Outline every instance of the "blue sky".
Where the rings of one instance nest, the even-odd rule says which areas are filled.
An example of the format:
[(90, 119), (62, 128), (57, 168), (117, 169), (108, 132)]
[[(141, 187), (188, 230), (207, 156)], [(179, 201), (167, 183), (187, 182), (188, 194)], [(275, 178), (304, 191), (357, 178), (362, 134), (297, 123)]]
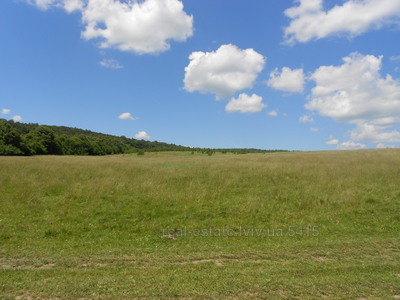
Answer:
[(0, 117), (30, 123), (71, 126), (120, 136), (135, 137), (197, 147), (248, 147), (265, 149), (320, 150), (396, 147), (400, 146), (400, 54), (399, 41), (400, 1), (388, 0), (303, 0), (299, 1), (285, 0), (274, 1), (258, 0), (151, 0), (139, 1), (105, 0), (2, 0), (0, 4)]

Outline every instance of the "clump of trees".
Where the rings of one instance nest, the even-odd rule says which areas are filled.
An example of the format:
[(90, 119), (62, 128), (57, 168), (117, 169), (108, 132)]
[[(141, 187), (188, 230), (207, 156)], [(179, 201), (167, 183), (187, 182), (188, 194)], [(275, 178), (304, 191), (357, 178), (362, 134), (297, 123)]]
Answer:
[(41, 155), (45, 154), (68, 155), (103, 155), (129, 153), (136, 153), (139, 155), (143, 155), (145, 151), (182, 151), (189, 150), (190, 148), (156, 141), (152, 142), (143, 140), (130, 139), (124, 136), (120, 137), (75, 128), (60, 126), (50, 126), (35, 124), (28, 124), (0, 119), (0, 155)]
[(76, 128), (61, 126), (50, 126), (35, 124), (29, 124), (17, 122), (10, 120), (0, 119), (0, 155), (41, 155), (45, 154), (68, 155), (103, 155), (129, 153), (135, 153), (142, 156), (145, 152), (174, 151), (191, 151), (193, 155), (196, 152), (211, 156), (216, 152), (241, 154), (274, 152), (283, 150), (238, 149), (223, 149), (195, 148), (182, 146), (155, 141), (150, 141), (131, 139), (124, 136), (119, 137)]
[(21, 137), (12, 127), (6, 120), (0, 120), (0, 155), (24, 155), (26, 152), (26, 150), (22, 148), (24, 147)]
[(55, 133), (47, 126), (39, 126), (25, 134), (21, 134), (11, 125), (14, 123), (4, 120), (0, 120), (0, 155), (22, 155), (45, 154), (60, 154), (60, 144), (57, 142)]

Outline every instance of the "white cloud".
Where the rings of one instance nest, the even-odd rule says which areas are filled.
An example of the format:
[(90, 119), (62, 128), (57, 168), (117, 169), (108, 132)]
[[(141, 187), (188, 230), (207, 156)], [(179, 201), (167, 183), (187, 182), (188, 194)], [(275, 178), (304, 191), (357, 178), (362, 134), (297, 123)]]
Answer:
[(320, 115), (330, 117), (339, 122), (346, 122), (352, 124), (357, 124), (357, 129), (352, 131), (351, 136), (353, 140), (361, 141), (382, 142), (391, 142), (399, 140), (400, 134), (398, 131), (383, 131), (400, 122), (400, 82), (389, 75), (382, 77), (380, 73), (382, 56), (378, 57), (370, 55), (362, 55), (358, 53), (354, 53), (343, 59), (344, 63), (339, 66), (321, 66), (311, 75), (311, 79), (315, 81), (316, 85), (312, 90), (310, 100), (305, 107), (310, 110), (314, 110), (318, 111)]
[(303, 15), (311, 13), (315, 13), (321, 10), (322, 8), (322, 0), (296, 0), (294, 1), (299, 3), (299, 5), (297, 6), (292, 7), (285, 10), (285, 15), (289, 17), (290, 18), (294, 18), (299, 17)]
[(362, 149), (366, 147), (366, 144), (356, 143), (352, 141), (348, 141), (340, 144), (338, 144), (336, 148), (339, 150), (353, 150)]
[(353, 130), (350, 135), (351, 139), (355, 141), (369, 141), (375, 143), (390, 142), (388, 143), (400, 142), (400, 132), (395, 130), (385, 132), (384, 130), (390, 126), (382, 126), (371, 124), (365, 123), (361, 123), (357, 125), (356, 129)]
[(124, 120), (134, 120), (138, 119), (134, 117), (133, 116), (130, 112), (124, 112), (126, 113), (122, 113), (121, 116), (120, 114), (118, 118)]
[(326, 143), (328, 145), (337, 145), (339, 144), (339, 140), (332, 137), (330, 137)]
[(277, 117), (278, 116), (278, 112), (276, 110), (272, 110), (268, 112), (267, 111), (267, 115), (273, 117)]
[(98, 45), (102, 48), (116, 48), (122, 51), (128, 51), (140, 54), (151, 53), (159, 53), (170, 49), (170, 40), (179, 41), (184, 41), (193, 35), (193, 17), (186, 14), (183, 9), (183, 3), (179, 0), (145, 0), (141, 1), (103, 0), (24, 0), (30, 4), (35, 5), (41, 9), (46, 10), (52, 7), (64, 8), (67, 12), (80, 11), (82, 14), (82, 22), (85, 27), (81, 34), (83, 38), (87, 40), (94, 39), (100, 39), (101, 43)]
[[(6, 108), (2, 108), (4, 109), (1, 109), (0, 113), (6, 115), (6, 114), (10, 114), (11, 112), (11, 110)], [(14, 115), (16, 116), (11, 117), (11, 119), (17, 122), (21, 121), (22, 119), (23, 118), (19, 115)]]
[(83, 6), (83, 1), (81, 0), (24, 0), (29, 4), (34, 5), (38, 7), (39, 9), (43, 10), (47, 10), (52, 7), (56, 7), (65, 9), (68, 13), (78, 10), (82, 10)]
[(169, 40), (184, 41), (193, 35), (193, 17), (188, 15), (184, 12), (182, 2), (178, 0), (152, 0), (123, 2), (112, 0), (89, 0), (87, 5), (83, 10), (83, 21), (86, 27), (81, 36), (87, 40), (99, 38), (103, 40), (99, 47), (104, 48), (116, 48), (123, 51), (131, 51), (139, 54), (150, 53), (157, 53), (165, 51), (170, 48)]
[(67, 12), (70, 12), (78, 10), (82, 10), (83, 6), (83, 4), (82, 0), (64, 0), (63, 7)]
[(285, 42), (291, 44), (298, 42), (307, 42), (313, 39), (318, 39), (337, 34), (344, 34), (351, 37), (357, 36), (372, 29), (378, 29), (386, 25), (399, 22), (400, 18), (400, 1), (396, 0), (349, 0), (340, 5), (336, 5), (328, 11), (323, 10), (323, 0), (296, 0), (300, 4), (290, 8), (285, 11), (285, 15), (291, 19), (291, 23), (285, 29)]
[(391, 61), (395, 61), (396, 62), (400, 61), (400, 55), (398, 56), (392, 56), (389, 58)]
[(381, 149), (382, 149), (386, 148), (385, 144), (380, 143), (376, 145), (376, 148)]
[(304, 123), (310, 123), (314, 122), (314, 119), (311, 117), (307, 115), (304, 115), (299, 118), (299, 122)]
[(312, 132), (317, 132), (321, 130), (318, 128), (310, 128), (311, 133)]
[(266, 105), (262, 103), (262, 97), (259, 96), (255, 94), (251, 95), (251, 96), (244, 93), (241, 93), (238, 98), (232, 98), (228, 104), (226, 105), (225, 110), (229, 112), (230, 112), (253, 113), (261, 111)]
[(269, 86), (275, 89), (290, 92), (296, 92), (300, 93), (303, 92), (304, 88), (305, 77), (304, 74), (303, 69), (295, 69), (293, 70), (287, 67), (283, 67), (280, 73), (276, 67), (270, 74), (270, 78), (267, 82), (268, 86)]
[(397, 148), (396, 146), (392, 145), (388, 145), (380, 143), (376, 145), (376, 148), (381, 149)]
[(212, 52), (192, 52), (189, 57), (190, 61), (189, 65), (185, 68), (184, 89), (190, 92), (198, 91), (201, 93), (210, 93), (215, 94), (216, 99), (227, 98), (232, 95), (237, 91), (252, 87), (259, 73), (264, 68), (265, 60), (263, 56), (252, 49), (242, 50), (231, 44), (227, 44)]
[(39, 9), (43, 10), (47, 10), (48, 9), (57, 2), (55, 1), (57, 0), (26, 0), (26, 2), (32, 5), (36, 5)]
[(104, 59), (98, 63), (103, 67), (113, 69), (120, 69), (124, 68), (119, 62), (113, 59)]
[(151, 137), (144, 131), (140, 131), (135, 134), (135, 139), (140, 139), (149, 140)]
[(21, 121), (22, 119), (23, 118), (19, 115), (16, 115), (11, 118), (11, 119), (17, 122)]
[(393, 148), (397, 148), (396, 146), (392, 145), (388, 145), (381, 143), (380, 143), (376, 145), (376, 148), (381, 149)]

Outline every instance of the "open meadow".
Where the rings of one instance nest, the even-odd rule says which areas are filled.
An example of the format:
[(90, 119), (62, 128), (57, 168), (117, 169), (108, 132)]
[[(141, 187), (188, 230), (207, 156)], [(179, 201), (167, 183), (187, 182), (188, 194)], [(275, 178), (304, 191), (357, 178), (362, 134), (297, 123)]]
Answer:
[(277, 299), (400, 299), (400, 149), (377, 150), (275, 153), (235, 155), (231, 154), (208, 155), (186, 152), (166, 152), (96, 157), (64, 156), (0, 157), (0, 299), (127, 299), (138, 298), (235, 299), (254, 298)]

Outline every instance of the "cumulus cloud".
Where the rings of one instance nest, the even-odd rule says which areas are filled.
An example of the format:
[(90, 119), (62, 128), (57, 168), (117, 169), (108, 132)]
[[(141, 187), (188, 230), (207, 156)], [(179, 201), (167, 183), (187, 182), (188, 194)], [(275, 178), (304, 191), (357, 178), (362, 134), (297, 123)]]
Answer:
[(19, 115), (16, 115), (11, 118), (11, 119), (17, 122), (21, 121), (22, 119), (23, 118)]
[[(0, 113), (6, 115), (11, 113), (11, 110), (6, 108), (4, 108), (0, 110)], [(19, 115), (15, 115), (12, 117), (10, 118), (16, 122), (18, 122), (22, 120), (22, 117)]]
[(352, 130), (350, 135), (351, 139), (355, 141), (369, 141), (374, 143), (389, 142), (389, 143), (400, 142), (400, 132), (395, 130), (387, 131), (383, 131), (389, 126), (382, 126), (371, 124), (365, 123), (361, 123), (357, 125), (356, 129)]
[(283, 67), (280, 73), (277, 68), (272, 72), (270, 74), (270, 78), (267, 82), (267, 85), (273, 88), (278, 90), (296, 93), (297, 92), (299, 93), (303, 92), (304, 88), (305, 77), (304, 74), (303, 69), (295, 69), (293, 70), (287, 67)]
[(316, 85), (312, 90), (311, 100), (305, 107), (311, 110), (317, 110), (322, 115), (331, 117), (338, 121), (348, 121), (352, 122), (373, 120), (378, 123), (389, 123), (395, 121), (400, 112), (400, 83), (389, 75), (385, 78), (381, 77), (380, 73), (382, 56), (377, 57), (372, 55), (362, 55), (358, 53), (354, 53), (349, 56), (342, 59), (345, 63), (340, 66), (323, 66), (319, 68), (311, 75), (311, 79), (315, 81)]
[(389, 75), (382, 77), (380, 73), (382, 56), (377, 57), (372, 55), (362, 55), (358, 53), (354, 53), (343, 59), (344, 63), (339, 66), (321, 66), (311, 75), (311, 79), (315, 81), (316, 85), (312, 90), (309, 101), (305, 107), (310, 110), (314, 110), (318, 111), (320, 115), (330, 117), (336, 121), (349, 123), (358, 125), (356, 129), (351, 132), (351, 139), (359, 141), (382, 142), (389, 142), (400, 141), (400, 132), (394, 130), (388, 131), (394, 125), (400, 123), (400, 82)]
[(185, 13), (183, 9), (183, 3), (179, 0), (155, 0), (133, 1), (111, 0), (24, 0), (34, 5), (45, 11), (51, 7), (59, 7), (65, 9), (67, 12), (78, 11), (82, 12), (82, 21), (84, 28), (81, 35), (85, 40), (98, 39), (102, 42), (98, 45), (102, 48), (115, 48), (120, 50), (133, 52), (138, 54), (153, 53), (159, 53), (170, 49), (170, 40), (179, 41), (184, 41), (193, 35), (193, 17)]
[(278, 112), (276, 110), (272, 110), (268, 112), (267, 111), (267, 115), (271, 117), (277, 117), (278, 116)]
[(300, 117), (299, 120), (300, 123), (310, 123), (314, 122), (314, 119), (311, 117), (307, 115), (304, 115)]
[(98, 63), (103, 67), (113, 69), (120, 69), (125, 68), (119, 62), (113, 59), (104, 59)]
[(122, 113), (121, 116), (120, 114), (118, 118), (124, 120), (134, 120), (138, 119), (136, 118), (129, 112), (124, 112), (126, 113)]
[(82, 0), (64, 0), (63, 7), (67, 12), (70, 12), (78, 10), (82, 10), (83, 6), (83, 4)]
[(147, 134), (148, 133), (144, 131), (140, 131), (135, 134), (135, 139), (140, 139), (149, 140), (151, 137)]
[(399, 22), (400, 18), (400, 2), (392, 0), (349, 0), (340, 5), (336, 5), (328, 11), (323, 9), (323, 0), (295, 0), (299, 5), (291, 7), (285, 11), (285, 15), (291, 19), (289, 26), (285, 28), (285, 42), (291, 44), (298, 42), (307, 42), (313, 39), (318, 39), (337, 34), (344, 34), (351, 37), (357, 36), (372, 29), (378, 29), (386, 25)]
[(356, 143), (352, 141), (348, 141), (340, 144), (338, 144), (336, 148), (339, 150), (353, 150), (362, 149), (366, 147), (366, 144)]
[(197, 91), (201, 93), (210, 93), (215, 94), (216, 99), (227, 98), (234, 94), (237, 91), (252, 87), (259, 73), (263, 70), (265, 63), (265, 59), (262, 55), (251, 49), (242, 50), (231, 44), (227, 44), (212, 52), (192, 52), (189, 57), (190, 61), (189, 65), (185, 68), (184, 89), (189, 92)]
[(318, 128), (313, 128), (315, 127), (311, 128), (310, 129), (311, 132), (317, 132), (321, 130)]
[(184, 41), (193, 35), (193, 17), (188, 15), (184, 12), (182, 2), (177, 0), (146, 0), (141, 2), (135, 1), (123, 2), (112, 0), (89, 0), (87, 5), (84, 9), (82, 18), (86, 27), (82, 33), (82, 37), (88, 40), (99, 38), (103, 41), (99, 44), (101, 48), (116, 48), (123, 51), (131, 51), (139, 54), (164, 52), (170, 48), (170, 40), (180, 41)]
[(376, 145), (376, 148), (380, 149), (395, 148), (397, 147), (393, 145), (388, 145), (381, 143), (380, 143)]
[(226, 105), (225, 110), (229, 112), (251, 113), (260, 112), (266, 105), (262, 103), (262, 97), (255, 94), (251, 95), (251, 96), (244, 93), (241, 93), (238, 98), (232, 98), (228, 104)]
[(339, 144), (339, 140), (332, 137), (330, 137), (326, 143), (328, 145), (337, 145)]

